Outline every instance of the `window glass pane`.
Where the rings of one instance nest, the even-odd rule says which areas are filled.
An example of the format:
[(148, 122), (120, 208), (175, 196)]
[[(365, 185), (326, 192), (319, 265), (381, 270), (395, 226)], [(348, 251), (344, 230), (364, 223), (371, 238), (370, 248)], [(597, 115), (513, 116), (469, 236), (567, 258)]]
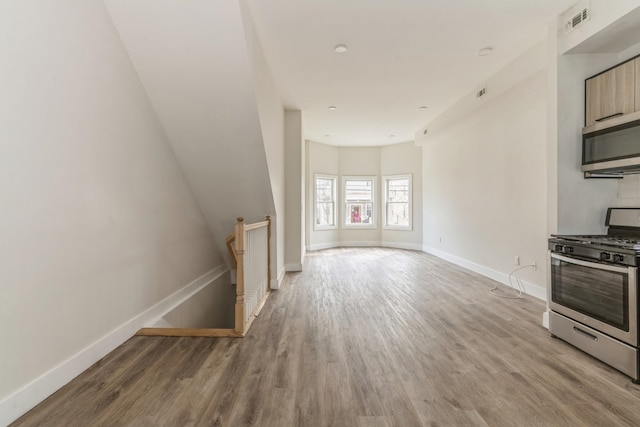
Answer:
[(346, 221), (347, 224), (372, 224), (372, 209), (373, 211), (372, 203), (348, 203), (346, 204), (348, 215)]
[(409, 202), (404, 202), (400, 203), (394, 202), (396, 203), (387, 203), (387, 225), (408, 226), (410, 225), (409, 220)]
[(331, 203), (316, 203), (316, 225), (323, 225), (327, 226), (330, 225), (334, 225), (334, 204), (330, 202)]
[(388, 195), (388, 202), (409, 202), (409, 179), (392, 179), (387, 181)]
[(335, 228), (336, 224), (335, 198), (336, 192), (336, 178), (330, 176), (318, 177), (315, 178), (315, 226), (332, 228)]
[(373, 202), (374, 196), (373, 191), (374, 181), (371, 179), (347, 179), (345, 182), (345, 222), (346, 225), (373, 225)]
[(392, 228), (405, 229), (410, 230), (412, 226), (411, 221), (411, 175), (398, 176), (385, 178), (385, 197), (386, 201), (385, 210), (385, 225)]
[(370, 180), (347, 180), (345, 187), (345, 199), (347, 202), (352, 201), (372, 201), (373, 197), (372, 189), (373, 187), (373, 182)]
[(316, 179), (316, 186), (317, 202), (331, 202), (333, 197), (333, 180), (329, 179)]

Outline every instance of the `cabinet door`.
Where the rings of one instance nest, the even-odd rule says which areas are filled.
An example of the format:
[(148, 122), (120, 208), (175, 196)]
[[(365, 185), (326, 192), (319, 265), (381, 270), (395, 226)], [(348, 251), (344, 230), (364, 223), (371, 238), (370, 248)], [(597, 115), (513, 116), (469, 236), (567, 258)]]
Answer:
[(640, 58), (638, 58), (633, 61), (635, 65), (635, 106), (634, 111), (640, 111)]
[(586, 81), (586, 121), (585, 125), (587, 126), (624, 114), (632, 113), (635, 109), (635, 99), (636, 95), (635, 80), (635, 61), (629, 61), (619, 66)]

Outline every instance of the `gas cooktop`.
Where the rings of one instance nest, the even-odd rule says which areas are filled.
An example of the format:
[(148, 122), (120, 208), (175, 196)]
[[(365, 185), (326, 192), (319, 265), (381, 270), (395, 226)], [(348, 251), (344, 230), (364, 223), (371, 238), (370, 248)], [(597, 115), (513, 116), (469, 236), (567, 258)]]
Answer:
[(607, 235), (552, 235), (551, 237), (557, 240), (562, 240), (566, 242), (578, 243), (588, 245), (610, 246), (612, 247), (640, 251), (640, 238), (633, 236), (623, 236), (617, 235), (613, 236)]
[(600, 262), (630, 266), (640, 266), (640, 208), (608, 208), (605, 224), (607, 228), (607, 234), (601, 235), (551, 235), (549, 242), (549, 249), (552, 253), (561, 254), (567, 257), (574, 257), (589, 260), (596, 260)]

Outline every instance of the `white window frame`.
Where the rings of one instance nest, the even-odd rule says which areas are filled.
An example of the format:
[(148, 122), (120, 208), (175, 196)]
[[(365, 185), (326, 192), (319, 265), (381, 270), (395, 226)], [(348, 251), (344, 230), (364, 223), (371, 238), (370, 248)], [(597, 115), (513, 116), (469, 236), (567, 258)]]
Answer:
[[(313, 218), (314, 230), (318, 231), (321, 230), (328, 230), (337, 229), (337, 215), (339, 207), (337, 201), (337, 176), (333, 175), (322, 174), (314, 173), (313, 190), (314, 197), (313, 204)], [(332, 192), (333, 214), (333, 224), (329, 225), (321, 225), (317, 224), (317, 204), (318, 206), (317, 183), (318, 179), (331, 180), (332, 182)]]
[[(373, 229), (377, 228), (376, 222), (377, 202), (376, 192), (377, 186), (377, 176), (342, 176), (342, 219), (341, 223), (343, 228), (348, 229)], [(348, 207), (347, 208), (348, 203), (346, 199), (347, 195), (346, 186), (348, 181), (372, 181), (371, 200), (372, 209), (371, 212), (371, 224), (352, 224), (347, 221), (350, 214)]]
[[(384, 202), (382, 207), (383, 223), (383, 228), (385, 229), (411, 231), (412, 229), (413, 194), (412, 187), (412, 174), (403, 174), (399, 175), (391, 175), (383, 176), (384, 188)], [(389, 181), (395, 180), (399, 180), (402, 179), (408, 179), (409, 184), (408, 207), (408, 213), (409, 225), (402, 225), (388, 224), (389, 217), (387, 217), (388, 213), (389, 193)]]

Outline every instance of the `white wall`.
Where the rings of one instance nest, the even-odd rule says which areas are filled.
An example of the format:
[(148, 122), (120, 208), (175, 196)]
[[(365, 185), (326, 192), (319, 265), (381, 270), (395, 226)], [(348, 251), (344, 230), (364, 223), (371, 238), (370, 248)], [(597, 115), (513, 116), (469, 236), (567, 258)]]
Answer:
[(410, 173), (412, 176), (412, 183), (413, 187), (412, 192), (412, 217), (413, 219), (412, 230), (395, 230), (383, 228), (381, 232), (381, 239), (384, 246), (390, 246), (399, 245), (402, 247), (412, 247), (418, 250), (422, 250), (423, 228), (423, 212), (422, 163), (422, 147), (415, 145), (412, 141), (407, 143), (397, 144), (380, 147), (381, 165), (381, 177), (388, 175), (398, 175)]
[(541, 298), (545, 297), (546, 257), (546, 213), (547, 209), (546, 176), (547, 137), (546, 90), (546, 45), (544, 40), (527, 51), (518, 59), (487, 81), (487, 95), (477, 100), (474, 93), (470, 93), (429, 125), (426, 137), (420, 131), (417, 136), (423, 146), (424, 235), (423, 240), (425, 250), (506, 283), (508, 273), (515, 268), (514, 257), (519, 256), (523, 265), (537, 262), (538, 268), (524, 271), (519, 275), (526, 283), (527, 291)]
[[(314, 215), (315, 211), (314, 200), (315, 195), (314, 186), (314, 175), (319, 174), (332, 175), (338, 177), (339, 173), (339, 164), (338, 147), (319, 143), (311, 141), (306, 141), (306, 159), (305, 163), (306, 173), (306, 204), (305, 243), (307, 250), (312, 250), (331, 247), (335, 247), (339, 239), (339, 229), (314, 230)], [(336, 184), (339, 186), (339, 179)]]
[(305, 163), (304, 154), (305, 143), (303, 138), (302, 121), (302, 112), (298, 110), (290, 110), (285, 112), (285, 171), (286, 205), (285, 258), (285, 267), (287, 271), (301, 271), (305, 253), (304, 246), (304, 224), (305, 220), (304, 197), (304, 167)]
[(157, 328), (215, 328), (234, 329), (236, 292), (235, 285), (231, 283), (229, 270), (211, 283), (193, 294), (192, 296), (163, 315), (161, 319), (149, 326)]
[[(261, 131), (267, 163), (270, 187), (275, 209), (275, 216), (272, 220), (271, 262), (272, 268), (271, 288), (278, 289), (285, 273), (285, 222), (286, 216), (285, 195), (286, 191), (285, 176), (285, 147), (284, 124), (284, 109), (276, 86), (256, 33), (250, 10), (245, 1), (243, 0), (241, 6), (248, 49), (252, 67), (256, 101), (258, 109)], [(262, 183), (256, 182), (253, 184), (259, 187)]]
[(54, 2), (26, 0), (0, 3), (0, 169), (0, 337), (0, 426), (8, 423), (130, 337), (146, 320), (145, 311), (223, 262), (171, 150), (167, 140), (101, 0), (62, 0)]
[[(140, 79), (158, 116), (221, 253), (230, 261), (225, 245), (225, 237), (233, 232), (237, 217), (244, 217), (248, 223), (263, 220), (265, 215), (280, 214), (274, 203), (277, 194), (271, 193), (281, 191), (280, 178), (271, 179), (267, 162), (274, 160), (265, 152), (272, 146), (273, 132), (281, 132), (282, 120), (272, 124), (264, 111), (259, 111), (263, 100), (258, 92), (262, 87), (254, 74), (254, 44), (250, 25), (246, 29), (244, 11), (239, 1), (220, 1), (208, 2), (197, 0), (167, 1), (145, 0), (104, 0), (110, 14)], [(277, 261), (281, 255), (272, 258)]]
[[(308, 250), (313, 250), (341, 246), (385, 246), (420, 250), (422, 246), (422, 213), (421, 148), (410, 142), (387, 146), (355, 147), (338, 147), (307, 140), (306, 166), (307, 170), (306, 203), (307, 208), (306, 223), (306, 244)], [(376, 180), (375, 228), (367, 229), (344, 229), (344, 207), (342, 201), (342, 180), (343, 176), (374, 176)], [(411, 174), (413, 178), (413, 229), (409, 231), (385, 230), (382, 225), (383, 175)], [(333, 175), (337, 177), (337, 218), (338, 226), (334, 229), (314, 230), (314, 174)]]

